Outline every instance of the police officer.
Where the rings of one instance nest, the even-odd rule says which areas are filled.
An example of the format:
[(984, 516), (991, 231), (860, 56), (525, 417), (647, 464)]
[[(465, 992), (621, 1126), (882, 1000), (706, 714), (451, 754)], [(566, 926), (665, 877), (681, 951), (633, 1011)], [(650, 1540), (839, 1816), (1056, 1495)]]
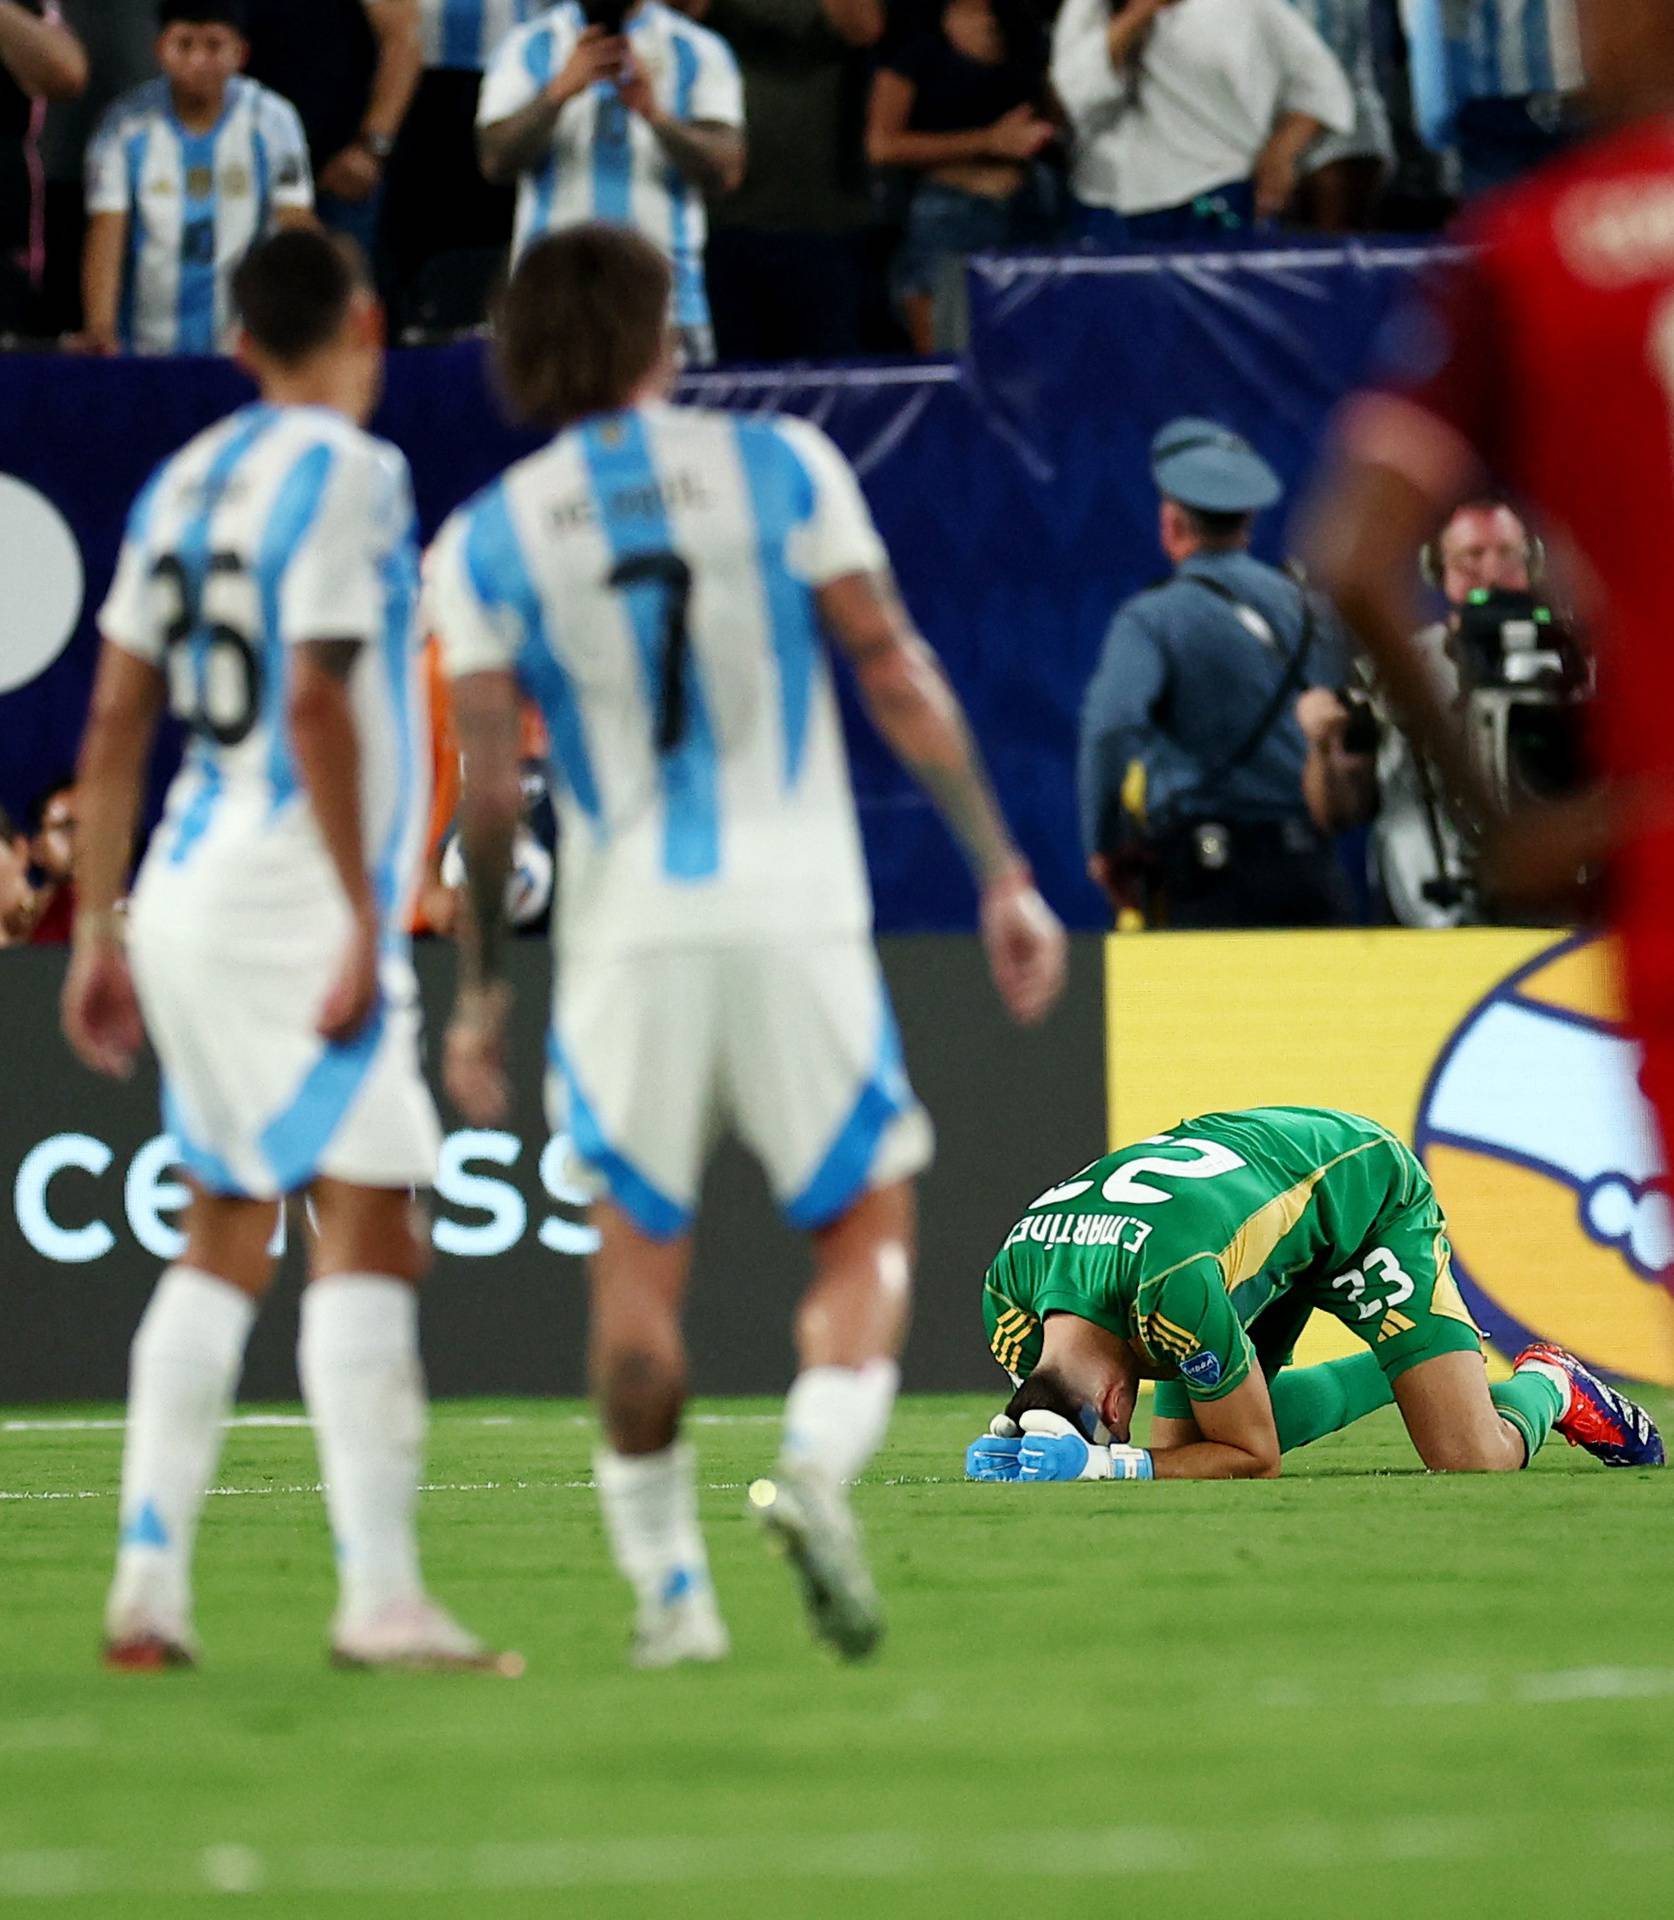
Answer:
[(1120, 920), (1137, 911), (1150, 924), (1186, 928), (1330, 925), (1350, 918), (1348, 885), (1328, 835), (1371, 815), (1376, 777), (1371, 758), (1349, 750), (1349, 712), (1331, 688), (1342, 682), (1345, 657), (1329, 618), (1289, 576), (1248, 554), (1256, 515), (1282, 497), (1279, 478), (1247, 441), (1214, 421), (1187, 417), (1164, 428), (1151, 445), (1152, 473), (1161, 498), (1160, 539), (1175, 572), (1165, 584), (1135, 596), (1118, 611), (1082, 709), (1079, 771), (1082, 826), (1090, 873), (1109, 895)]

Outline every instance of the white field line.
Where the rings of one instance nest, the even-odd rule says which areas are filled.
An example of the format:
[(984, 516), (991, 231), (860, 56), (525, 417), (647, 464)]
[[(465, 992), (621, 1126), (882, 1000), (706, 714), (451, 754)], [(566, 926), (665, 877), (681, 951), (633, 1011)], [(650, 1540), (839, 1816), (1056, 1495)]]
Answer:
[[(1450, 1864), (1506, 1858), (1506, 1823), (1461, 1815), (1359, 1822), (1315, 1818), (1237, 1830), (1165, 1825), (950, 1834), (889, 1830), (843, 1834), (641, 1835), (618, 1839), (488, 1842), (465, 1846), (324, 1845), (265, 1850), (236, 1842), (144, 1853), (83, 1849), (0, 1851), (0, 1901), (33, 1901), (131, 1893), (409, 1894), (546, 1892), (730, 1884), (979, 1880), (1001, 1883), (1026, 1859), (1030, 1877), (1067, 1881), (1115, 1876), (1173, 1878), (1214, 1873), (1231, 1857), (1242, 1870), (1339, 1870), (1378, 1864)], [(1580, 1858), (1674, 1858), (1674, 1816), (1647, 1813), (1602, 1816), (1570, 1823), (1565, 1845)], [(1518, 1822), (1518, 1845), (1548, 1837)]]
[[(0, 1420), (0, 1434), (123, 1432), (126, 1423), (122, 1418), (21, 1418)], [(592, 1427), (597, 1423), (592, 1415), (577, 1414), (550, 1421), (541, 1416), (478, 1416), (455, 1420), (443, 1406), (431, 1409), (433, 1417), (443, 1423), (499, 1428), (523, 1424)], [(307, 1428), (311, 1424), (306, 1415), (274, 1414), (233, 1415), (222, 1423), (226, 1429), (270, 1429)], [(779, 1424), (780, 1414), (687, 1414), (685, 1424), (702, 1427), (723, 1427)]]

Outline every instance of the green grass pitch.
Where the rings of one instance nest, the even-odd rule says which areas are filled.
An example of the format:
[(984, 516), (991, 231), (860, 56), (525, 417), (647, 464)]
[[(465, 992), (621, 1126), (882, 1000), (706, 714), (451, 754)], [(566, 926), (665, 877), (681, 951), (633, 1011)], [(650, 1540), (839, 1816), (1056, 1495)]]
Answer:
[(845, 1670), (810, 1645), (788, 1581), (742, 1517), (743, 1485), (772, 1458), (775, 1412), (765, 1401), (699, 1406), (705, 1522), (736, 1654), (725, 1668), (640, 1676), (624, 1666), (628, 1598), (607, 1563), (588, 1475), (592, 1430), (574, 1403), (456, 1403), (436, 1409), (421, 1519), (432, 1585), (471, 1625), (529, 1656), (525, 1679), (331, 1674), (321, 1658), (332, 1585), (309, 1434), (294, 1424), (232, 1431), (199, 1543), (202, 1670), (159, 1677), (106, 1676), (93, 1659), (112, 1538), (120, 1433), (105, 1426), (43, 1427), (32, 1409), (0, 1427), (0, 1912), (171, 1920), (222, 1904), (258, 1916), (768, 1916), (1203, 1915), (1215, 1920), (1659, 1917), (1674, 1909), (1674, 1482), (1654, 1473), (1607, 1473), (1559, 1443), (1526, 1476), (1445, 1481), (1421, 1475), (1390, 1413), (1292, 1459), (1277, 1484), (967, 1487), (959, 1460), (989, 1401), (909, 1400), (858, 1499), (892, 1620), (880, 1659)]

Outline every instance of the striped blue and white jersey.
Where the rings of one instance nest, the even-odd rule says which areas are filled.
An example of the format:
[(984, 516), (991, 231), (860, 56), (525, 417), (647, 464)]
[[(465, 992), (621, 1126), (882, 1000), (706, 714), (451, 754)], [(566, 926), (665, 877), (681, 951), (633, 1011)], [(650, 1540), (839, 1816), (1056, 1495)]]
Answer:
[(488, 68), (497, 49), (513, 30), (541, 11), (540, 0), (420, 0), (420, 21), (426, 67), (483, 72)]
[[(704, 327), (710, 322), (702, 268), (707, 226), (704, 194), (675, 168), (649, 124), (624, 106), (613, 83), (604, 82), (566, 104), (559, 115), (546, 163), (520, 180), (514, 253), (548, 232), (596, 219), (633, 227), (668, 253), (675, 269), (674, 320), (679, 327)], [(657, 0), (647, 0), (626, 23), (634, 59), (647, 75), (660, 106), (679, 120), (742, 127), (745, 119), (739, 67), (724, 40)], [(577, 0), (567, 0), (515, 32), (500, 48), (485, 78), (478, 110), (479, 127), (499, 123), (532, 103), (564, 66), (585, 26)]]
[(1575, 92), (1585, 83), (1574, 0), (1401, 0), (1401, 11), (1410, 46), (1414, 96), (1422, 133), (1432, 145), (1446, 145), (1452, 138), (1452, 117), (1465, 101)]
[(872, 914), (835, 689), (816, 607), (817, 589), (835, 579), (884, 567), (887, 557), (851, 469), (822, 433), (805, 421), (656, 406), (596, 418), (563, 433), (452, 516), (431, 552), (426, 605), (452, 677), (510, 668), (544, 711), (562, 794), (558, 940), (565, 953), (865, 934)]
[(122, 97), (109, 108), (88, 150), (87, 207), (90, 214), (123, 214), (130, 221), (120, 319), (123, 342), (130, 352), (212, 354), (225, 349), (233, 326), (230, 277), (252, 243), (272, 230), (279, 209), (311, 209), (313, 189), (306, 139), (296, 110), (280, 96), (241, 75), (230, 81), (223, 115), (211, 131), (188, 133), (174, 113), (168, 81), (157, 79)]
[(360, 752), (363, 832), (376, 893), (391, 935), (404, 927), (428, 818), (428, 720), (414, 642), (419, 553), (408, 469), (401, 453), (326, 408), (253, 405), (200, 434), (157, 472), (134, 506), (112, 589), (99, 617), (105, 639), (164, 671), (172, 711), (192, 729), (188, 751), (147, 856), (140, 886), (166, 892), (181, 913), (212, 915), (231, 940), (284, 947), (318, 938), (342, 892), (300, 781), (287, 723), (289, 648), (315, 639), (360, 641), (348, 681)]

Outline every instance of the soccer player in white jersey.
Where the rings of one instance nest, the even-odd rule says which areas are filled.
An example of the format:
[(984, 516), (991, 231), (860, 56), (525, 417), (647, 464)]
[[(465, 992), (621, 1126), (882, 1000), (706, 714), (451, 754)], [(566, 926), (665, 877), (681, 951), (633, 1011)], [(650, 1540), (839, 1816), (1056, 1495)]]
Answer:
[(843, 1489), (881, 1444), (896, 1392), (913, 1261), (913, 1178), (931, 1158), (931, 1129), (910, 1088), (871, 935), (871, 906), (826, 639), (847, 655), (883, 738), (925, 784), (966, 853), (981, 888), (983, 932), (1000, 994), (1019, 1020), (1043, 1018), (1063, 986), (1065, 939), (1005, 829), (952, 690), (903, 611), (856, 479), (834, 446), (810, 423), (667, 407), (673, 364), (664, 258), (633, 232), (590, 224), (539, 242), (518, 267), (500, 317), (501, 381), (520, 415), (557, 435), (452, 518), (433, 549), (431, 610), (455, 684), (470, 899), (461, 1000), (446, 1043), (449, 1091), (478, 1125), (503, 1115), (506, 989), (497, 971), (499, 900), (518, 809), (518, 687), (542, 703), (562, 783), (562, 830), (552, 1055), (554, 1099), (598, 1188), (590, 1368), (606, 1431), (596, 1475), (615, 1559), (639, 1600), (634, 1659), (647, 1666), (719, 1658), (728, 1649), (698, 1529), (694, 1456), (678, 1434), (686, 1381), (680, 1315), (701, 1173), (714, 1132), (729, 1127), (763, 1162), (788, 1219), (812, 1235), (817, 1273), (795, 1319), (801, 1370), (788, 1396), (779, 1468), (751, 1491), (755, 1510), (800, 1571), (816, 1631), (849, 1658), (875, 1645), (882, 1621)]
[(612, 6), (611, 0), (566, 0), (513, 33), (501, 46), (485, 78), (478, 110), (479, 148), (484, 174), (492, 181), (519, 182), (514, 258), (544, 234), (592, 220), (629, 225), (658, 245), (673, 264), (672, 313), (686, 364), (705, 364), (715, 359), (712, 326), (704, 279), (705, 194), (733, 191), (742, 181), (745, 163), (743, 89), (737, 62), (724, 40), (658, 0)]
[[(437, 1118), (418, 1066), (419, 1012), (403, 928), (426, 820), (427, 727), (413, 647), (417, 560), (409, 475), (399, 452), (364, 433), (382, 374), (381, 317), (352, 260), (324, 235), (296, 233), (262, 242), (238, 271), (241, 353), (263, 397), (202, 434), (164, 465), (138, 499), (101, 621), (104, 644), (81, 763), (75, 947), (64, 999), (65, 1032), (89, 1066), (125, 1075), (148, 1031), (163, 1067), (165, 1117), (191, 1181), (185, 1256), (164, 1273), (133, 1341), (117, 1567), (105, 1623), (110, 1664), (147, 1669), (190, 1662), (192, 1542), (251, 1325), (273, 1275), (272, 1242), (283, 1196), (307, 1191), (316, 1228), (298, 1353), (303, 1392), (314, 1424), (342, 1587), (331, 1647), (341, 1663), (482, 1666), (491, 1657), (424, 1594), (413, 1523), (425, 1415), (415, 1292), (428, 1252), (411, 1189), (431, 1184), (440, 1139)], [(191, 728), (192, 742), (133, 891), (125, 948), (117, 913), (155, 724), (165, 704)]]
[(230, 288), (232, 273), (253, 242), (279, 227), (312, 225), (313, 190), (306, 139), (298, 115), (287, 101), (239, 73), (247, 54), (239, 0), (162, 0), (157, 54), (161, 77), (119, 98), (107, 111), (90, 146), (87, 170), (88, 230), (84, 253), (85, 345), (94, 351), (151, 354), (215, 354), (231, 346), (234, 324)]

